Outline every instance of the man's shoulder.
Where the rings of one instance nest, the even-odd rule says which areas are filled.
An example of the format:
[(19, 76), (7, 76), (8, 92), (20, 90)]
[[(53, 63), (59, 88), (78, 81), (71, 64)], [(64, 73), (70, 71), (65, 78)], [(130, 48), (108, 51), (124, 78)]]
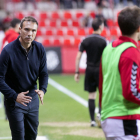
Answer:
[(38, 49), (38, 51), (44, 51), (44, 47), (43, 47), (42, 43), (38, 42), (34, 40), (32, 43), (34, 44), (36, 49)]
[(16, 40), (15, 40), (11, 42), (6, 45), (5, 48), (8, 48), (13, 46), (14, 45), (15, 47), (16, 43)]
[(87, 35), (84, 39), (85, 41), (91, 39), (92, 40), (94, 38), (97, 40), (105, 41), (106, 43), (106, 40), (103, 36), (95, 34), (90, 34), (92, 35)]
[(42, 43), (38, 42), (34, 40), (32, 43), (34, 44), (38, 47), (43, 47)]
[(8, 52), (12, 52), (14, 48), (17, 48), (17, 45), (16, 40), (13, 41), (9, 43), (8, 41), (8, 44), (2, 49), (4, 49)]
[(139, 55), (140, 57), (140, 52), (137, 48), (131, 47), (129, 48), (128, 48), (122, 53), (121, 57), (125, 57), (131, 59), (135, 59), (135, 58), (140, 60)]

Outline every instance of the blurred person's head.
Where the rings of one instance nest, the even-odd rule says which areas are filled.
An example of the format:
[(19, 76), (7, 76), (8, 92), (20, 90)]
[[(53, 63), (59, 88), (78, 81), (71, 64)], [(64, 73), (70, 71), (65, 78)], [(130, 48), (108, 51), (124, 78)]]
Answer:
[(26, 46), (24, 47), (28, 47), (30, 46), (32, 41), (35, 39), (37, 31), (38, 25), (38, 23), (36, 19), (30, 16), (26, 17), (21, 20), (19, 31), (20, 29), (19, 33), (20, 31), (20, 37), (19, 39), (22, 45)]
[(97, 31), (101, 33), (104, 28), (104, 23), (102, 19), (100, 18), (95, 18), (92, 23), (92, 27), (94, 31)]
[(21, 21), (19, 19), (15, 18), (11, 21), (11, 27), (14, 28), (15, 31), (18, 32), (19, 32), (20, 23)]
[(9, 23), (4, 23), (6, 24), (2, 24), (2, 29), (5, 33), (8, 29), (9, 31), (10, 25)]
[(11, 12), (10, 11), (6, 11), (6, 15), (9, 16), (11, 15)]
[(85, 15), (85, 17), (89, 17), (87, 18), (91, 17), (90, 12), (86, 12)]
[(10, 23), (12, 21), (13, 17), (13, 16), (12, 12), (8, 11), (6, 11), (6, 16), (3, 20), (3, 23)]
[[(127, 36), (131, 36), (136, 33), (140, 34), (138, 33), (140, 33), (140, 8), (136, 6), (130, 6), (132, 7), (127, 7), (125, 8), (119, 13), (118, 18), (118, 24), (122, 33), (122, 35)], [(140, 38), (138, 34), (138, 36), (138, 41)]]

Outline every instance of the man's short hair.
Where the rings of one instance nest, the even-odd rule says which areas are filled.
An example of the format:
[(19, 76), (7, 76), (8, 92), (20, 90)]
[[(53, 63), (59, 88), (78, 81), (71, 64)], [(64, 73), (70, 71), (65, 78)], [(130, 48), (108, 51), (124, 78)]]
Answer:
[(95, 18), (92, 23), (92, 29), (93, 27), (94, 31), (97, 31), (98, 30), (100, 25), (102, 25), (103, 21), (101, 18)]
[(118, 18), (118, 24), (122, 33), (122, 35), (132, 35), (135, 31), (136, 33), (136, 31), (140, 25), (140, 8), (136, 6), (130, 6), (132, 7), (127, 7), (125, 8), (119, 13)]
[(11, 27), (15, 28), (17, 24), (19, 24), (21, 22), (20, 19), (15, 18), (11, 21), (10, 25), (11, 23)]
[(22, 28), (24, 20), (25, 21), (35, 22), (38, 26), (38, 22), (37, 21), (34, 17), (30, 16), (26, 16), (28, 17), (24, 17), (21, 21), (20, 26)]

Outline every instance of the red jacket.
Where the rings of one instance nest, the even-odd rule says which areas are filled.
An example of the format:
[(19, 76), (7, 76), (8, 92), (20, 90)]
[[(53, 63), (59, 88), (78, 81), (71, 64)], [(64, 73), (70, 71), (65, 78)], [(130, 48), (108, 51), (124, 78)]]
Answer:
[[(124, 98), (129, 101), (137, 104), (140, 105), (140, 70), (140, 54), (139, 50), (133, 47), (129, 47), (131, 48), (126, 49), (121, 55), (119, 62), (119, 70), (121, 78), (122, 88), (122, 93)], [(135, 44), (137, 47), (137, 43), (132, 39), (127, 37), (121, 36), (116, 40), (112, 43), (113, 48), (114, 47), (116, 47), (124, 42), (131, 42)], [(99, 91), (100, 95), (99, 98), (100, 104), (101, 106), (102, 98), (102, 84), (103, 80), (102, 73), (102, 66), (100, 63), (99, 85)], [(138, 114), (134, 115), (124, 116), (119, 117), (115, 116), (109, 118), (122, 119), (126, 119), (131, 120), (140, 119), (140, 115), (136, 115)], [(135, 65), (139, 66), (138, 67), (136, 71), (133, 71), (133, 66)], [(136, 77), (133, 77), (133, 72), (136, 73)]]
[(19, 35), (17, 32), (14, 31), (16, 30), (10, 29), (7, 31), (6, 30), (5, 36), (2, 43), (1, 51), (0, 52), (1, 52), (4, 47), (9, 43), (15, 40), (15, 38), (16, 40)]

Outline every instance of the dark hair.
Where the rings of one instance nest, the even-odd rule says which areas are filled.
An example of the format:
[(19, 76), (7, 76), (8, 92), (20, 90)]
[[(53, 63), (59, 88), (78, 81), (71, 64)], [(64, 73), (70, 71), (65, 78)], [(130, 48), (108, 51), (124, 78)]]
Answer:
[(92, 29), (93, 27), (94, 31), (96, 31), (100, 28), (99, 27), (103, 22), (104, 21), (100, 18), (95, 18), (92, 23)]
[(119, 14), (118, 17), (118, 24), (122, 33), (122, 35), (131, 35), (137, 30), (140, 25), (140, 8), (136, 6), (130, 6), (132, 7), (127, 7), (122, 10)]
[(11, 21), (10, 25), (11, 23), (11, 27), (15, 28), (17, 24), (19, 24), (21, 21), (19, 19), (15, 18)]
[(38, 26), (38, 22), (37, 21), (34, 17), (30, 16), (26, 16), (28, 17), (24, 17), (21, 21), (20, 26), (22, 28), (24, 20), (25, 21), (35, 22)]

